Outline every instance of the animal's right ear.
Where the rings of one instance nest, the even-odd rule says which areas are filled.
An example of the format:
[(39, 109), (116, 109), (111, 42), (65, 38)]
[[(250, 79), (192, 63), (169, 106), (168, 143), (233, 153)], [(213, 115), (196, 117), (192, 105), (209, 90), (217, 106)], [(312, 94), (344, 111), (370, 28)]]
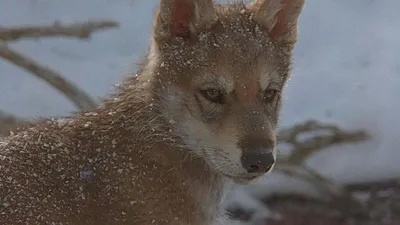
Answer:
[(298, 20), (305, 2), (305, 0), (256, 0), (251, 6), (255, 12), (254, 20), (261, 24), (268, 29), (269, 35), (272, 40), (282, 43), (289, 44), (293, 45), (297, 40)]
[(214, 22), (216, 18), (216, 14), (214, 8), (212, 0), (160, 0), (160, 6), (155, 17), (153, 32), (153, 36), (157, 42), (170, 40), (171, 38), (178, 37), (189, 37), (199, 32)]

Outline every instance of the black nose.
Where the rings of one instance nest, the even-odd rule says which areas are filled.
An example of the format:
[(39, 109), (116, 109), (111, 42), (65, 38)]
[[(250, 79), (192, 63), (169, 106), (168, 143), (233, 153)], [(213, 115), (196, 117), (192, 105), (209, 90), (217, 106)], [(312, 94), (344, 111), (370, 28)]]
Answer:
[(258, 151), (256, 152), (243, 152), (241, 159), (241, 162), (244, 169), (249, 173), (265, 173), (269, 171), (272, 167), (274, 165), (275, 161), (273, 154), (267, 151), (260, 153), (262, 151)]
[(275, 147), (275, 141), (271, 138), (255, 136), (244, 137), (238, 144), (238, 147), (242, 149), (241, 163), (244, 169), (249, 173), (265, 173), (269, 171), (275, 163), (275, 159), (272, 151)]

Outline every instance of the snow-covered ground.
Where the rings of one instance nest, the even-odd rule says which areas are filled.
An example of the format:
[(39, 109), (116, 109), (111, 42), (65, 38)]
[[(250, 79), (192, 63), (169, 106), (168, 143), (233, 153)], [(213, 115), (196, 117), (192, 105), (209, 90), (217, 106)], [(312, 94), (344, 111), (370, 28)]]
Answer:
[[(286, 127), (311, 118), (329, 122), (334, 122), (347, 129), (365, 129), (374, 136), (371, 141), (355, 145), (347, 145), (331, 148), (309, 160), (311, 166), (340, 183), (359, 181), (367, 181), (391, 177), (400, 177), (400, 150), (398, 146), (400, 142), (399, 121), (400, 109), (400, 25), (400, 0), (307, 0), (300, 22), (300, 38), (295, 53), (295, 62), (293, 75), (286, 90), (281, 124)], [(57, 19), (64, 22), (83, 21), (90, 19), (113, 19), (121, 22), (121, 28), (96, 33), (90, 42), (86, 42), (68, 39), (45, 39), (37, 41), (21, 41), (11, 46), (40, 62), (53, 68), (88, 92), (91, 96), (103, 97), (111, 90), (111, 86), (127, 74), (136, 70), (135, 63), (144, 55), (148, 45), (153, 13), (158, 4), (157, 0), (0, 0), (0, 26), (14, 26), (30, 24), (50, 24)], [(50, 87), (21, 70), (0, 60), (0, 109), (23, 117), (49, 116), (64, 115), (74, 110), (73, 105)], [(272, 174), (255, 187), (258, 191), (285, 190), (304, 190), (297, 183), (277, 174)]]

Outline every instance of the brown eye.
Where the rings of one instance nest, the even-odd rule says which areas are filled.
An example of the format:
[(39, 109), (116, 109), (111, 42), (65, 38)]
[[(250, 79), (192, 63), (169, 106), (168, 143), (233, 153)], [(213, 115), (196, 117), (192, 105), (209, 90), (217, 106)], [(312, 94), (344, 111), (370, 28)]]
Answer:
[(217, 104), (223, 104), (224, 102), (224, 95), (222, 91), (215, 89), (207, 89), (205, 90), (201, 90), (200, 92), (203, 96), (207, 100)]
[(272, 89), (267, 89), (264, 91), (263, 100), (265, 103), (269, 103), (273, 101), (277, 95), (278, 94), (278, 90)]

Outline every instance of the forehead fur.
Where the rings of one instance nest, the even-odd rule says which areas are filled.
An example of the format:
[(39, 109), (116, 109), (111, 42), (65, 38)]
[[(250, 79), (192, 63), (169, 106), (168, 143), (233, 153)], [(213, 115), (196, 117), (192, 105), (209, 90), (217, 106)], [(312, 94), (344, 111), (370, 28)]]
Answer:
[(174, 38), (170, 43), (160, 47), (160, 54), (162, 63), (165, 68), (162, 74), (176, 74), (182, 71), (171, 71), (184, 69), (189, 74), (191, 71), (200, 69), (205, 70), (209, 70), (213, 73), (217, 72), (223, 68), (224, 70), (228, 69), (235, 73), (245, 72), (247, 73), (251, 70), (270, 68), (277, 71), (282, 75), (286, 75), (290, 60), (290, 49), (272, 42), (269, 38), (266, 28), (261, 25), (256, 23), (253, 19), (253, 11), (244, 4), (236, 4), (227, 6), (219, 5), (215, 7), (218, 19), (206, 30), (195, 36), (185, 39), (178, 37)]

